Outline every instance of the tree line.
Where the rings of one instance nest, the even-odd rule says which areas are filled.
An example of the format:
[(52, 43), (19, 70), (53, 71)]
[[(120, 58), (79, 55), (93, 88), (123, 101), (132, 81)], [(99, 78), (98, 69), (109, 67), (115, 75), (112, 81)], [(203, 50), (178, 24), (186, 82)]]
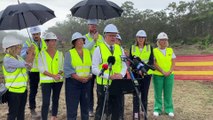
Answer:
[[(179, 45), (184, 44), (199, 44), (204, 47), (204, 48), (213, 43), (213, 2), (210, 0), (195, 0), (190, 2), (180, 1), (179, 3), (173, 2), (168, 5), (165, 9), (158, 11), (154, 11), (150, 9), (142, 10), (144, 11), (134, 8), (134, 3), (130, 1), (124, 2), (121, 7), (124, 11), (121, 17), (108, 20), (104, 21), (103, 20), (99, 21), (98, 29), (101, 34), (106, 24), (111, 23), (115, 24), (118, 28), (120, 33), (124, 41), (123, 43), (128, 46), (133, 43), (135, 39), (135, 35), (138, 30), (143, 29), (147, 32), (148, 36), (149, 43), (156, 43), (156, 37), (158, 33), (163, 31), (167, 33), (170, 39), (170, 43)], [(48, 31), (54, 32), (58, 35), (60, 39), (68, 41), (70, 40), (73, 33), (77, 31), (83, 34), (87, 34), (87, 27), (86, 20), (79, 18), (74, 17), (67, 14), (68, 20), (64, 21), (65, 22), (58, 23), (53, 27), (49, 28)]]

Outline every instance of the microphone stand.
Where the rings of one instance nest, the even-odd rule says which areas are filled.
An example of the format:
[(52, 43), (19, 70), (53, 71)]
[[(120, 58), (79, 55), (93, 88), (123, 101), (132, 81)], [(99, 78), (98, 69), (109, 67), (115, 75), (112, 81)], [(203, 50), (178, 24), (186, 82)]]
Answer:
[[(108, 106), (109, 92), (109, 80), (112, 69), (112, 65), (110, 65), (109, 68), (109, 74), (107, 82), (107, 85), (104, 85), (105, 94), (104, 99), (103, 108), (102, 106), (102, 111), (101, 120), (104, 120), (104, 115), (105, 109), (106, 107), (106, 120), (108, 120), (108, 111), (109, 113)], [(103, 81), (103, 78), (102, 79)]]
[[(127, 60), (131, 62), (133, 62), (128, 58), (121, 60), (124, 61), (126, 63), (127, 69), (130, 74), (131, 81), (133, 82), (134, 88), (136, 93), (138, 97), (139, 105), (139, 112), (141, 107), (141, 111), (144, 111), (144, 120), (148, 120), (147, 115), (147, 114), (144, 107), (142, 103), (141, 94), (141, 93), (138, 88), (139, 84), (137, 79), (136, 81), (136, 78), (134, 76), (132, 70), (131, 72), (131, 68), (126, 62)], [(140, 120), (140, 113), (139, 115), (139, 120)]]

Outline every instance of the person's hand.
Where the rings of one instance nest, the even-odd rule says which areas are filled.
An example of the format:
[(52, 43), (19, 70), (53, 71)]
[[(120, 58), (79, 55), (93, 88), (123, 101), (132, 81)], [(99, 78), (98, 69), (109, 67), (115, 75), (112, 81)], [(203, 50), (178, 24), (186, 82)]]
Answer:
[(171, 71), (167, 72), (163, 72), (163, 75), (166, 77), (170, 75), (171, 73)]
[(34, 54), (35, 49), (34, 45), (32, 45), (28, 48), (27, 53), (28, 54)]
[(54, 75), (51, 76), (55, 79), (53, 80), (60, 80), (61, 76), (58, 74)]
[(98, 34), (100, 33), (96, 32), (93, 36), (94, 41), (96, 42), (98, 38)]
[(117, 79), (122, 79), (123, 78), (121, 74), (117, 73), (116, 73), (110, 76), (111, 81), (112, 80)]

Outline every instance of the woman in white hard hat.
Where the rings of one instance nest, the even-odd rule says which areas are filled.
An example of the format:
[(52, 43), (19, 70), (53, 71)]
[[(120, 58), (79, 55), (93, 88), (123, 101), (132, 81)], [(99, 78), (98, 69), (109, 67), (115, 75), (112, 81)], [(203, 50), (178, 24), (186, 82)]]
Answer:
[(27, 97), (27, 84), (28, 80), (27, 69), (29, 70), (32, 66), (32, 64), (34, 57), (34, 51), (33, 49), (29, 49), (26, 57), (26, 61), (25, 61), (19, 56), (21, 51), (22, 45), (21, 46), (22, 42), (23, 41), (19, 40), (13, 36), (5, 36), (2, 42), (2, 46), (5, 51), (6, 54), (3, 60), (3, 70), (5, 81), (5, 86), (7, 87), (8, 91), (8, 103), (9, 111), (7, 120), (16, 120), (14, 119), (20, 120), (24, 120), (25, 118), (25, 108)]
[[(140, 60), (149, 65), (153, 65), (154, 62), (153, 57), (153, 50), (152, 46), (147, 43), (147, 35), (145, 31), (143, 30), (139, 30), (136, 35), (136, 41), (134, 45), (133, 44), (130, 50), (130, 58), (133, 59), (136, 57), (138, 57)], [(150, 84), (151, 76), (151, 71), (150, 69), (145, 67), (146, 73), (144, 73), (141, 71), (136, 70), (134, 73), (134, 75), (137, 80), (138, 77), (139, 86), (139, 90), (141, 93), (141, 100), (143, 107), (142, 107), (143, 113), (146, 120), (147, 114), (148, 94)], [(141, 106), (139, 106), (139, 101), (138, 97), (136, 93), (134, 93), (133, 96), (133, 119), (137, 119), (141, 116), (139, 114), (141, 109), (139, 109)]]
[(165, 113), (172, 117), (174, 116), (174, 110), (173, 105), (172, 94), (174, 82), (174, 75), (173, 71), (174, 65), (174, 60), (176, 57), (173, 51), (173, 49), (168, 47), (169, 43), (168, 42), (168, 37), (166, 33), (162, 32), (157, 36), (157, 45), (158, 47), (153, 50), (154, 54), (154, 64), (156, 69), (153, 73), (153, 77), (154, 93), (155, 102), (154, 105), (154, 110), (153, 115), (157, 117), (158, 116), (162, 113), (162, 93), (163, 91), (164, 105), (164, 109)]
[(48, 114), (50, 102), (51, 93), (52, 95), (52, 109), (51, 107), (52, 113), (51, 120), (55, 120), (57, 119), (58, 109), (59, 99), (60, 93), (63, 83), (63, 64), (64, 60), (63, 53), (60, 51), (58, 51), (56, 46), (57, 44), (57, 37), (54, 33), (50, 32), (48, 33), (46, 33), (44, 37), (45, 43), (46, 41), (47, 49), (42, 51), (41, 51), (38, 57), (38, 66), (40, 74), (40, 81), (42, 92), (42, 105), (41, 114), (42, 120), (48, 120)]
[(88, 99), (89, 101), (88, 95), (90, 86), (90, 82), (87, 82), (92, 78), (91, 69), (92, 64), (90, 51), (87, 49), (83, 48), (85, 40), (84, 36), (80, 33), (79, 32), (75, 32), (72, 36), (71, 43), (72, 41), (73, 47), (73, 48), (68, 51), (65, 56), (64, 68), (65, 78), (66, 78), (65, 87), (66, 102), (67, 110), (67, 120), (76, 120), (77, 118), (77, 111), (79, 102), (80, 102), (81, 112), (81, 119), (84, 120), (88, 120), (89, 118), (89, 108)]

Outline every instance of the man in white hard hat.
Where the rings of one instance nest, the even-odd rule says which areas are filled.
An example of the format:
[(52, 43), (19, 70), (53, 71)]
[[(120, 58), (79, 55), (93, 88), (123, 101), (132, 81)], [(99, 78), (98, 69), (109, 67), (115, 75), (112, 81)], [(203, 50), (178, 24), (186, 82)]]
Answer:
[[(85, 36), (86, 40), (85, 38), (85, 43), (84, 47), (90, 50), (90, 51), (93, 56), (93, 53), (96, 47), (101, 43), (103, 43), (103, 39), (102, 34), (101, 36), (97, 30), (97, 28), (98, 20), (96, 19), (89, 19), (87, 20), (88, 28), (88, 32)], [(91, 82), (91, 85), (89, 97), (89, 116), (92, 117), (94, 116), (93, 110), (94, 104), (94, 97), (93, 92), (95, 77), (97, 76), (93, 75)]]
[[(97, 90), (97, 95), (98, 99), (96, 111), (95, 116), (95, 120), (100, 120), (102, 116), (104, 102), (105, 92), (105, 86), (107, 85), (111, 85), (112, 80), (117, 79), (121, 79), (125, 76), (127, 68), (125, 62), (122, 62), (121, 57), (119, 56), (124, 55), (124, 52), (119, 45), (115, 44), (116, 36), (118, 34), (118, 30), (116, 26), (113, 24), (109, 24), (105, 27), (104, 32), (104, 43), (100, 44), (95, 50), (93, 54), (92, 61), (92, 71), (97, 77), (96, 76)], [(108, 106), (105, 106), (110, 109), (106, 111), (107, 115), (112, 114), (111, 116), (111, 120), (118, 120), (119, 118), (119, 114), (121, 98), (121, 95), (113, 95), (109, 92)], [(111, 56), (115, 56), (112, 58), (115, 58), (114, 65), (109, 65), (110, 68), (104, 72), (103, 76), (97, 76), (101, 73), (102, 66), (110, 61), (112, 61), (108, 59), (113, 57)], [(111, 70), (109, 72), (109, 69), (113, 69)]]
[(21, 56), (24, 58), (28, 53), (28, 49), (30, 49), (34, 48), (35, 56), (35, 57), (34, 61), (33, 66), (29, 73), (30, 85), (29, 105), (29, 109), (30, 107), (32, 117), (38, 117), (38, 116), (35, 110), (36, 108), (36, 97), (39, 81), (40, 80), (38, 66), (38, 55), (40, 52), (41, 51), (46, 49), (47, 47), (45, 41), (40, 37), (41, 35), (41, 29), (37, 26), (34, 27), (31, 27), (29, 30), (32, 36), (32, 40), (28, 39), (23, 45), (23, 47), (21, 52)]

